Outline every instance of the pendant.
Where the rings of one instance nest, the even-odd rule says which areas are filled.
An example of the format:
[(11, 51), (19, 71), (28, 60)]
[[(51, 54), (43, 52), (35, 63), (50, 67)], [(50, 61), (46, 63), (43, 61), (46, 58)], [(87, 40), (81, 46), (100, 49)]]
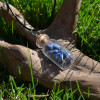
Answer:
[(36, 45), (40, 48), (42, 48), (42, 50), (43, 54), (47, 57), (60, 68), (60, 69), (65, 70), (71, 66), (74, 62), (75, 58), (73, 54), (68, 49), (64, 47), (54, 39), (50, 39), (48, 35), (44, 34), (40, 34), (37, 39), (36, 41)]

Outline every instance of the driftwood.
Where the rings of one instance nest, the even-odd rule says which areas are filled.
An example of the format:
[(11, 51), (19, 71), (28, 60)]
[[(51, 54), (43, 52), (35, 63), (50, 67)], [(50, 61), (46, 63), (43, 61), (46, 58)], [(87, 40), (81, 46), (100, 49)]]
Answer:
[[(75, 56), (75, 60), (74, 64), (64, 71), (61, 70), (54, 64), (43, 55), (40, 49), (36, 50), (29, 49), (26, 47), (18, 45), (12, 45), (2, 40), (0, 40), (0, 48), (1, 46), (0, 55), (0, 63), (4, 65), (4, 68), (8, 70), (11, 73), (18, 78), (19, 78), (19, 66), (21, 71), (21, 76), (23, 80), (27, 81), (31, 81), (30, 64), (30, 58), (31, 56), (32, 66), (33, 75), (35, 82), (38, 78), (39, 85), (40, 84), (48, 88), (53, 88), (53, 87), (55, 80), (57, 84), (61, 83), (61, 88), (65, 89), (66, 87), (70, 87), (70, 80), (73, 88), (74, 89), (76, 89), (77, 88), (76, 83), (76, 81), (78, 81), (82, 92), (86, 97), (88, 93), (88, 86), (90, 90), (90, 96), (92, 99), (93, 100), (93, 96), (95, 99), (100, 99), (100, 63), (86, 56), (77, 49), (74, 44), (75, 38), (72, 34), (72, 32), (76, 26), (77, 21), (78, 17), (79, 7), (80, 9), (81, 0), (64, 0), (61, 8), (59, 12), (54, 21), (48, 29), (39, 31), (38, 30), (37, 34), (43, 33), (47, 33), (51, 38), (57, 39), (60, 43), (73, 52)], [(14, 28), (18, 30), (20, 34), (24, 35), (27, 39), (32, 45), (35, 44), (36, 38), (36, 37), (31, 34), (32, 33), (22, 27), (14, 18), (11, 13), (7, 8), (5, 4), (4, 5), (4, 6), (0, 8), (0, 16), (1, 16), (6, 20), (9, 25), (11, 25), (12, 20), (14, 20)], [(17, 17), (24, 23), (25, 21), (25, 25), (32, 28), (32, 26), (27, 23), (24, 19), (22, 15), (19, 13), (17, 9), (10, 5), (15, 14), (19, 16)], [(2, 4), (2, 2), (0, 2), (0, 7)]]

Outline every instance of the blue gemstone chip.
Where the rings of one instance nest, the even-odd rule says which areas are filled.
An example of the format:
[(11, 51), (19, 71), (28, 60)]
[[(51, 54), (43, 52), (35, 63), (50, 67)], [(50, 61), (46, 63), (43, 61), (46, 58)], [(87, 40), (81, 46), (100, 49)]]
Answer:
[(63, 63), (64, 59), (66, 62), (66, 66), (70, 64), (71, 63), (71, 59), (70, 55), (67, 50), (60, 48), (62, 47), (58, 45), (60, 44), (52, 43), (50, 44), (49, 44), (45, 46), (45, 50), (49, 52), (48, 53), (53, 55), (56, 59), (57, 62), (58, 60), (58, 63)]

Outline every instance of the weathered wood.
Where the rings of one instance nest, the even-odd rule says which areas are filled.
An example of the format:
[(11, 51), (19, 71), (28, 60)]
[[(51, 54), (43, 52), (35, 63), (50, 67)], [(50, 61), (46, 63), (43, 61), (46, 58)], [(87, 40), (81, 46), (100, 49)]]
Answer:
[[(12, 22), (13, 20), (14, 29), (17, 29), (20, 33), (22, 35), (28, 40), (29, 40), (30, 43), (35, 43), (36, 39), (37, 38), (30, 33), (33, 33), (29, 31), (20, 25), (16, 20), (10, 11), (10, 9), (9, 11), (5, 3), (3, 4), (1, 1), (0, 3), (0, 16), (2, 16), (10, 26), (12, 26)], [(19, 12), (16, 8), (11, 5), (10, 6), (11, 8), (16, 15), (17, 17), (26, 27), (34, 29), (24, 18)], [(38, 34), (38, 32), (34, 32), (34, 34)]]
[[(18, 66), (20, 67), (22, 79), (27, 81), (31, 81), (30, 67), (29, 58), (31, 55), (32, 63), (32, 67), (34, 79), (36, 81), (38, 78), (38, 82), (44, 86), (50, 88), (52, 88), (55, 81), (56, 81), (57, 84), (61, 83), (61, 88), (65, 89), (65, 87), (70, 87), (70, 80), (72, 84), (72, 86), (75, 90), (77, 88), (76, 83), (76, 81), (78, 81), (80, 85), (81, 90), (84, 94), (88, 94), (88, 86), (90, 89), (90, 95), (92, 99), (93, 100), (92, 96), (93, 97), (95, 97), (95, 100), (98, 99), (100, 99), (100, 73), (100, 63), (86, 56), (77, 49), (72, 44), (73, 39), (72, 34), (72, 32), (76, 25), (76, 21), (75, 16), (77, 16), (75, 12), (77, 12), (79, 9), (81, 0), (64, 0), (63, 3), (62, 7), (55, 20), (51, 26), (46, 30), (42, 30), (41, 32), (51, 33), (49, 36), (56, 39), (63, 45), (73, 52), (75, 56), (75, 63), (66, 70), (64, 71), (61, 70), (54, 64), (49, 60), (42, 54), (41, 50), (35, 50), (29, 49), (23, 46), (17, 45), (12, 45), (7, 43), (3, 41), (0, 41), (0, 47), (2, 47), (0, 51), (0, 61), (8, 71), (18, 78), (19, 78), (19, 74)], [(36, 37), (32, 36), (29, 31), (28, 31), (19, 25), (14, 18), (10, 12), (10, 11), (7, 10), (6, 6), (0, 8), (0, 15), (3, 16), (8, 23), (9, 24), (11, 24), (12, 19), (14, 20), (15, 24), (14, 28), (17, 28), (22, 35), (24, 35), (32, 44), (36, 42), (35, 41)], [(20, 13), (16, 10), (12, 10), (18, 15), (20, 15)], [(20, 19), (20, 16), (19, 18), (22, 22), (24, 21)], [(12, 9), (14, 9), (16, 8), (13, 8), (11, 5)], [(68, 40), (72, 42), (70, 42), (66, 41)], [(0, 1), (0, 5), (2, 4)], [(37, 32), (38, 34), (40, 33), (38, 32)], [(6, 18), (8, 17), (9, 19)], [(64, 20), (63, 18), (64, 16)], [(17, 27), (16, 26), (17, 23)]]
[(58, 36), (58, 34), (60, 38), (66, 38), (64, 39), (71, 41), (69, 42), (73, 42), (75, 41), (75, 37), (73, 36), (72, 31), (76, 28), (77, 24), (78, 16), (81, 3), (82, 0), (63, 0), (63, 3), (60, 10), (55, 19), (51, 25), (46, 32), (49, 34), (53, 34), (57, 35), (57, 36), (54, 36), (58, 38)]
[[(72, 49), (72, 52), (74, 49), (74, 52), (76, 59), (75, 63), (71, 67), (64, 71), (60, 70), (57, 66), (50, 61), (42, 54), (41, 50), (35, 51), (27, 48), (23, 46), (17, 45), (11, 45), (5, 42), (1, 41), (0, 42), (0, 47), (2, 47), (2, 49), (0, 52), (0, 63), (2, 63), (8, 71), (18, 78), (19, 78), (19, 70), (18, 65), (20, 68), (21, 72), (21, 76), (23, 80), (27, 81), (31, 81), (30, 66), (29, 57), (31, 56), (32, 63), (32, 67), (34, 79), (36, 82), (37, 78), (39, 83), (40, 84), (48, 88), (53, 88), (53, 85), (56, 80), (57, 85), (58, 84), (61, 83), (61, 88), (65, 89), (65, 87), (70, 87), (70, 81), (71, 81), (73, 89), (75, 89), (77, 88), (76, 83), (76, 81), (78, 81), (80, 85), (81, 91), (85, 94), (89, 93), (88, 92), (88, 86), (90, 89), (90, 96), (95, 96), (99, 98), (100, 98), (100, 85), (99, 87), (100, 81), (100, 63), (99, 63), (88, 57), (83, 55), (80, 51), (75, 48)], [(67, 42), (63, 40), (60, 40), (58, 41), (65, 45), (66, 44), (67, 46)]]

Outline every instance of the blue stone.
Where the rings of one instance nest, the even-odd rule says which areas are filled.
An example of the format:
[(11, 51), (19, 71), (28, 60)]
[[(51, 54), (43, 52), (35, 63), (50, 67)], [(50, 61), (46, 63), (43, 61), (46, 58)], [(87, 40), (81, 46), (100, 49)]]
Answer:
[(60, 52), (59, 57), (60, 55), (60, 60), (62, 60), (62, 54)]
[(53, 49), (58, 49), (59, 51), (60, 46), (54, 43), (53, 44)]
[(49, 44), (45, 47), (46, 49), (47, 50), (52, 50), (53, 48), (53, 44)]
[(59, 52), (63, 54), (64, 50), (63, 52), (63, 49), (59, 49)]
[(66, 53), (63, 53), (63, 59), (65, 59), (67, 57)]
[(60, 53), (59, 52), (54, 55), (56, 56), (60, 56)]
[(58, 50), (50, 50), (49, 53), (53, 53), (54, 54), (58, 53)]
[(65, 63), (68, 65), (72, 62), (69, 60)]

